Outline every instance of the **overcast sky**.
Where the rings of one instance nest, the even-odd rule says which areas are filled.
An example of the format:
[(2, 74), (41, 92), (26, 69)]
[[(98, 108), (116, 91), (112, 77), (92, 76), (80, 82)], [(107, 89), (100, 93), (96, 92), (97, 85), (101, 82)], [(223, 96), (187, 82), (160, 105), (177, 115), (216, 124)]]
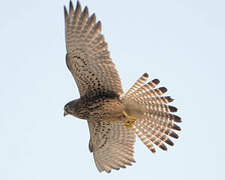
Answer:
[(201, 179), (207, 180), (224, 179), (225, 145), (224, 141), (225, 131), (225, 36), (225, 2), (217, 0), (188, 0), (184, 1), (172, 0), (144, 0), (136, 1), (126, 0), (120, 1), (80, 0), (82, 7), (88, 5), (90, 14), (95, 12), (98, 20), (102, 20), (103, 32), (113, 59), (120, 74), (124, 90), (128, 89), (143, 72), (148, 72), (151, 78), (159, 78), (162, 86), (167, 86), (169, 94), (175, 99), (174, 105), (179, 109), (178, 115), (182, 117), (183, 121), (179, 140), (174, 140), (175, 146), (164, 152), (157, 148), (157, 154), (152, 154), (138, 139), (135, 148), (135, 158), (137, 162), (131, 167), (118, 171), (114, 171), (110, 174), (97, 172), (92, 155), (88, 151), (89, 132), (86, 122), (72, 117), (63, 118), (63, 107), (70, 100), (79, 97), (78, 89), (65, 63), (66, 48), (65, 50), (63, 4), (68, 7), (69, 1), (20, 0), (18, 1), (2, 1), (0, 5), (0, 143), (0, 180), (46, 180), (107, 179), (121, 180), (128, 179), (180, 180)]

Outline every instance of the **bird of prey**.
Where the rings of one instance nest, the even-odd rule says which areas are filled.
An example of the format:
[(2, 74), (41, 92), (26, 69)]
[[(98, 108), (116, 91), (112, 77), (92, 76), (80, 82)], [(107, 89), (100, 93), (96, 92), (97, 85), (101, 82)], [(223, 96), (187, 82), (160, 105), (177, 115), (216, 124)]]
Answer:
[(140, 139), (147, 147), (151, 152), (155, 153), (155, 145), (163, 150), (167, 150), (166, 144), (173, 146), (173, 144), (169, 137), (179, 138), (174, 130), (181, 130), (177, 123), (181, 122), (181, 118), (174, 114), (178, 109), (167, 104), (174, 100), (169, 96), (162, 95), (168, 90), (164, 87), (155, 88), (161, 82), (157, 79), (147, 82), (148, 74), (144, 73), (127, 92), (123, 92), (119, 75), (111, 58), (104, 37), (101, 33), (101, 21), (96, 22), (96, 18), (95, 14), (89, 15), (89, 11), (87, 7), (82, 10), (80, 3), (78, 1), (75, 10), (72, 2), (70, 0), (69, 11), (64, 6), (66, 46), (67, 51), (66, 58), (66, 63), (74, 78), (79, 90), (80, 98), (71, 101), (64, 106), (64, 115), (69, 114), (81, 119), (87, 120), (90, 134), (89, 149), (93, 154), (94, 160), (97, 168), (100, 172), (105, 171), (109, 173), (113, 169), (118, 170), (134, 163), (134, 146), (137, 135)]

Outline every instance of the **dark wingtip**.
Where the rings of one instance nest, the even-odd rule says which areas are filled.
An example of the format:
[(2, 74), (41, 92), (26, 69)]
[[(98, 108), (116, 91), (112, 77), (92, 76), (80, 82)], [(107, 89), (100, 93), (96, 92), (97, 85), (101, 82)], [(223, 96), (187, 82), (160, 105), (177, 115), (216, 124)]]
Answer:
[(76, 6), (76, 11), (79, 7), (81, 10), (81, 5), (79, 1), (80, 0), (78, 0)]
[(72, 1), (70, 0), (69, 9), (70, 15), (74, 10), (74, 9)]
[(120, 170), (120, 166), (119, 168), (115, 167), (113, 167), (113, 169), (118, 170)]
[(175, 100), (169, 96), (166, 97), (166, 98), (168, 102), (171, 102)]
[(172, 137), (176, 139), (180, 138), (179, 137), (175, 132), (173, 132), (169, 135)]
[[(136, 163), (135, 159), (131, 159), (130, 161), (134, 163)], [(131, 163), (131, 165), (132, 165), (132, 164)]]
[(84, 15), (86, 12), (86, 14), (90, 13), (88, 11), (88, 7), (86, 5), (83, 11)]
[(96, 17), (95, 13), (94, 12), (90, 17), (90, 19), (94, 19), (95, 21)]
[(73, 6), (72, 0), (70, 0), (69, 6)]
[(168, 106), (171, 113), (172, 112), (177, 112), (177, 108), (173, 106)]
[(156, 152), (155, 148), (148, 148), (154, 155)]
[(108, 173), (111, 173), (111, 169), (109, 170), (104, 170)]
[(175, 115), (174, 116), (174, 121), (176, 122), (180, 122), (178, 123), (182, 122), (181, 118), (179, 116)]
[(173, 146), (175, 144), (168, 138), (165, 142), (170, 145)]
[(143, 76), (147, 78), (149, 77), (148, 73), (144, 73)]
[(162, 144), (159, 146), (162, 150), (167, 151), (167, 147), (163, 144)]
[(153, 82), (153, 83), (157, 85), (161, 82), (160, 81), (159, 79), (155, 79), (151, 81)]
[(102, 26), (101, 21), (98, 21), (96, 25), (98, 29), (100, 29), (101, 32)]
[(163, 93), (167, 92), (167, 88), (165, 87), (160, 87), (159, 90)]
[(174, 123), (172, 128), (176, 130), (181, 131), (181, 128), (177, 125), (175, 124)]
[(64, 17), (66, 18), (68, 16), (68, 12), (67, 11), (66, 6), (64, 6)]

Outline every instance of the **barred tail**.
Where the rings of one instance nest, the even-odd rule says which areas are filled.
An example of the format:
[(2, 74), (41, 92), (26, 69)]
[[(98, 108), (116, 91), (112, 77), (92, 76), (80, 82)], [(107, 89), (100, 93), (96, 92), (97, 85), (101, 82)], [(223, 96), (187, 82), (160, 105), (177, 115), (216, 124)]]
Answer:
[[(164, 87), (156, 88), (156, 87), (160, 82), (157, 78), (147, 83), (146, 83), (148, 76), (147, 72), (139, 78), (136, 82), (128, 91), (128, 92), (121, 96), (122, 102), (132, 102), (133, 107), (138, 108), (142, 108), (142, 115), (138, 116), (136, 121), (133, 127), (134, 127), (137, 135), (141, 140), (149, 149), (150, 151), (155, 152), (154, 144), (164, 150), (167, 150), (166, 144), (173, 146), (174, 144), (169, 137), (178, 138), (178, 135), (173, 131), (175, 130), (180, 131), (181, 129), (176, 123), (181, 123), (181, 118), (173, 113), (177, 111), (177, 107), (167, 105), (174, 100), (169, 96), (161, 96), (168, 90)], [(133, 108), (130, 112), (135, 110)]]

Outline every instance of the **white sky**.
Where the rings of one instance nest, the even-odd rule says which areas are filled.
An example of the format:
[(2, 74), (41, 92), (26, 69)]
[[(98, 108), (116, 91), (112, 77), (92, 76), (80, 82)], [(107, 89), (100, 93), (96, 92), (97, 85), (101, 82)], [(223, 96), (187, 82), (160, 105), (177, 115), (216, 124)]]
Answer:
[(164, 153), (159, 149), (154, 155), (138, 140), (136, 146), (135, 158), (137, 162), (131, 167), (107, 174), (98, 172), (88, 148), (89, 134), (86, 122), (72, 117), (63, 118), (63, 107), (69, 100), (80, 97), (72, 76), (65, 66), (65, 53), (63, 4), (69, 5), (69, 1), (21, 0), (19, 1), (2, 1), (0, 7), (0, 101), (0, 180), (47, 180), (51, 179), (58, 180), (91, 179), (125, 179), (135, 180), (139, 178), (177, 180), (204, 179), (204, 180), (225, 179), (224, 172), (225, 151), (224, 136), (225, 120), (224, 116), (225, 106), (225, 69), (225, 22), (224, 1), (194, 0), (179, 1), (175, 0), (163, 0), (159, 1), (147, 0), (134, 1), (128, 0), (118, 1), (80, 0), (82, 7), (88, 5), (90, 14), (95, 12), (98, 20), (102, 21), (104, 34), (114, 61), (120, 73), (124, 89), (127, 90), (144, 71), (149, 73), (151, 78), (160, 78), (162, 86), (166, 86), (169, 90), (167, 94), (172, 96), (176, 100), (173, 104), (179, 108), (178, 114), (183, 118), (182, 129), (179, 139), (174, 141), (176, 145)]

